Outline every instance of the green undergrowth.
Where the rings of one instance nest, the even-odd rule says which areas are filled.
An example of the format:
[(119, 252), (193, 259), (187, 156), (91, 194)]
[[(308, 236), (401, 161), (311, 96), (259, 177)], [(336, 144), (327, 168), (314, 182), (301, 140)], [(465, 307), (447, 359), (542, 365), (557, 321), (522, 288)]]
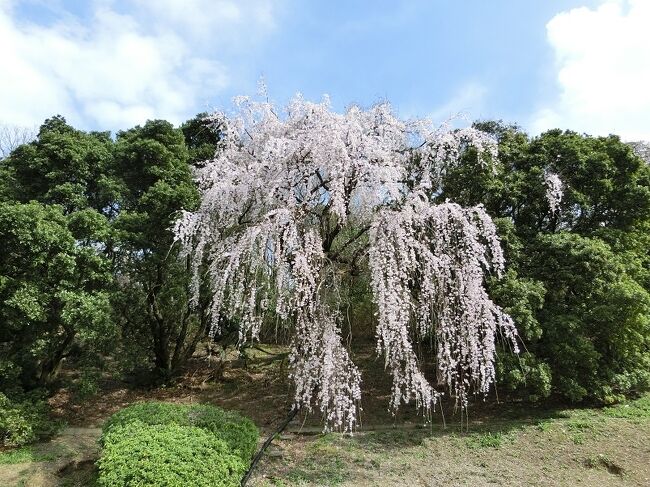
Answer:
[(602, 411), (606, 416), (618, 418), (635, 419), (650, 419), (650, 393), (636, 400), (627, 402), (611, 407), (606, 408)]
[(42, 462), (46, 462), (53, 461), (61, 457), (62, 453), (54, 451), (45, 452), (40, 450), (34, 445), (25, 446), (0, 452), (0, 465), (10, 465), (23, 463)]
[(21, 447), (53, 436), (62, 426), (61, 422), (55, 421), (50, 418), (50, 409), (45, 400), (37, 394), (27, 395), (17, 398), (11, 398), (0, 392), (0, 447)]

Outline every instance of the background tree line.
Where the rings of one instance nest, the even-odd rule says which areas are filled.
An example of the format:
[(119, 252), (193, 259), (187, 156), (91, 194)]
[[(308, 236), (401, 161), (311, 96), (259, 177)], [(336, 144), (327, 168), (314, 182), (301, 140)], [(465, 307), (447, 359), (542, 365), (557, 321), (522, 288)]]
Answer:
[[(171, 225), (181, 210), (192, 210), (198, 203), (198, 192), (192, 177), (192, 168), (218, 151), (220, 134), (209, 127), (202, 114), (178, 127), (159, 119), (116, 134), (76, 130), (58, 116), (45, 121), (33, 140), (17, 146), (0, 162), (0, 388), (6, 411), (18, 404), (33, 403), (33, 393), (53, 387), (64, 362), (82, 372), (101, 369), (107, 356), (119, 362), (122, 371), (149, 369), (159, 381), (169, 379), (183, 366), (206, 334), (207, 298), (190, 307), (189, 262), (179, 258), (179, 249), (173, 243)], [(496, 136), (499, 142), (499, 159), (496, 171), (480, 165), (468, 150), (465, 164), (446, 174), (440, 200), (449, 199), (464, 205), (482, 204), (497, 221), (509, 264), (505, 279), (488, 283), (491, 295), (514, 317), (526, 352), (516, 356), (504, 349), (499, 356), (499, 380), (503, 387), (538, 402), (554, 393), (569, 401), (613, 402), (650, 387), (650, 166), (616, 136), (594, 137), (556, 130), (531, 138), (517, 127), (497, 122), (479, 122), (476, 126)], [(560, 175), (566, 191), (558, 212), (549, 209), (544, 178), (547, 171)], [(357, 301), (360, 316), (372, 308), (360, 285)], [(8, 417), (0, 415), (0, 430)]]
[(44, 121), (34, 141), (20, 146), (2, 161), (0, 172), (2, 207), (0, 225), (3, 252), (0, 291), (2, 298), (1, 318), (4, 324), (1, 336), (3, 365), (23, 387), (46, 385), (55, 379), (63, 358), (92, 359), (122, 343), (138, 345), (126, 355), (141, 355), (150, 360), (161, 373), (169, 374), (193, 352), (202, 330), (200, 311), (190, 311), (187, 305), (185, 264), (177, 260), (170, 228), (179, 210), (192, 208), (197, 202), (197, 192), (191, 177), (191, 165), (214, 136), (196, 119), (177, 129), (165, 121), (154, 121), (118, 134), (113, 140), (109, 133), (75, 131), (61, 116)]

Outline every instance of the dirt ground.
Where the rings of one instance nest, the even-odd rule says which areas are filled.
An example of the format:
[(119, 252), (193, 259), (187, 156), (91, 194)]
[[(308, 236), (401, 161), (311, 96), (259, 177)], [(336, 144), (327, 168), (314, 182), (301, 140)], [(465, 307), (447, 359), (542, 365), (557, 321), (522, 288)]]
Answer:
[[(362, 426), (354, 435), (322, 434), (318, 415), (300, 415), (292, 422), (284, 433), (275, 439), (255, 471), (250, 485), (257, 486), (471, 486), (517, 485), (538, 486), (650, 486), (650, 395), (631, 405), (604, 410), (548, 408), (538, 409), (511, 401), (478, 401), (470, 408), (468, 425), (452, 414), (452, 407), (445, 404), (445, 423), (438, 412), (428, 424), (411, 408), (404, 408), (395, 418), (386, 410), (390, 384), (371, 350), (359, 352), (355, 358), (364, 372), (364, 391)], [(0, 453), (0, 486), (48, 487), (96, 486), (97, 471), (94, 463), (99, 455), (98, 439), (102, 422), (114, 412), (136, 401), (152, 399), (187, 403), (209, 403), (236, 410), (252, 418), (266, 436), (285, 418), (290, 406), (290, 385), (286, 377), (286, 361), (269, 361), (272, 356), (256, 350), (246, 361), (232, 356), (223, 372), (206, 356), (196, 357), (179, 380), (171, 386), (145, 389), (129, 387), (123, 382), (106, 377), (101, 383), (100, 391), (91, 398), (78, 399), (71, 388), (62, 388), (51, 400), (56, 416), (67, 424), (53, 440), (11, 453)], [(262, 346), (267, 352), (282, 353), (280, 349)]]
[(0, 464), (0, 485), (4, 487), (14, 486), (27, 487), (89, 486), (95, 484), (97, 475), (95, 462), (99, 455), (99, 446), (97, 441), (101, 432), (99, 428), (64, 427), (57, 436), (50, 441), (21, 449), (24, 454), (20, 455), (16, 463)]

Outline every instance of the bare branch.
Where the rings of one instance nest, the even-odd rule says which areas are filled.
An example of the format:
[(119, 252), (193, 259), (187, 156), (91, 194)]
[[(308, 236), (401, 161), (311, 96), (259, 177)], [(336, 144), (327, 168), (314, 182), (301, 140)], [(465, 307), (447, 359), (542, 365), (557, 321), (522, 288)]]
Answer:
[(21, 145), (31, 142), (36, 138), (37, 133), (37, 129), (35, 128), (0, 123), (0, 159), (3, 159), (9, 156), (11, 152)]

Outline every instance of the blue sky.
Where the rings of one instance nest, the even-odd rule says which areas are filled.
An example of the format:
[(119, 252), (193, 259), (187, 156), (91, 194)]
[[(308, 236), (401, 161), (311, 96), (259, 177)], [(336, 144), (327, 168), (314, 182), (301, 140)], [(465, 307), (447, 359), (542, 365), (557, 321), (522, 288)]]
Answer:
[(403, 117), (429, 116), (440, 122), (458, 113), (475, 118), (499, 118), (519, 123), (533, 133), (557, 126), (595, 134), (618, 133), (629, 139), (650, 138), (650, 89), (650, 0), (440, 0), (422, 1), (176, 0), (92, 0), (88, 1), (0, 0), (0, 39), (5, 55), (0, 71), (0, 122), (32, 126), (53, 113), (61, 113), (77, 126), (89, 129), (120, 129), (158, 117), (178, 123), (200, 111), (229, 107), (232, 96), (256, 93), (258, 80), (263, 76), (272, 99), (283, 104), (297, 91), (314, 100), (328, 93), (339, 111), (352, 102), (367, 105), (387, 98)]

